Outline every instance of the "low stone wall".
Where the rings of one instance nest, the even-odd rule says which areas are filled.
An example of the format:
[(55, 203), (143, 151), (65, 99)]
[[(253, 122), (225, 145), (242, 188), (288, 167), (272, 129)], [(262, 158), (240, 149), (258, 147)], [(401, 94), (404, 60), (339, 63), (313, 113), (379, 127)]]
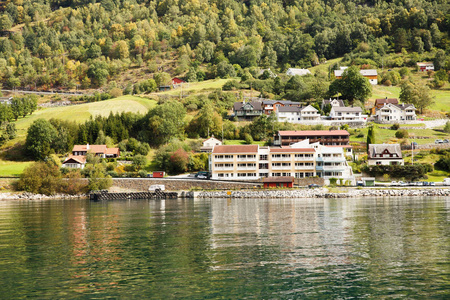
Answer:
[[(414, 150), (427, 149), (425, 150), (434, 149), (446, 149), (450, 148), (450, 143), (445, 143), (443, 144), (428, 144), (416, 145), (414, 148)], [(409, 144), (407, 145), (402, 145), (401, 148), (403, 150), (411, 150), (412, 146)]]
[(121, 189), (132, 191), (148, 191), (148, 188), (152, 185), (164, 185), (166, 190), (172, 191), (187, 190), (195, 188), (208, 190), (217, 189), (248, 189), (262, 186), (262, 183), (247, 183), (228, 181), (203, 180), (187, 179), (175, 179), (153, 178), (113, 178), (113, 187), (117, 187)]
[(323, 178), (313, 177), (310, 177), (306, 178), (295, 178), (294, 180), (294, 184), (298, 186), (307, 186), (311, 184), (316, 184), (320, 186), (321, 186), (325, 185), (325, 181)]
[(195, 197), (204, 198), (228, 198), (226, 197), (235, 198), (352, 198), (359, 197), (357, 198), (368, 197), (402, 197), (425, 196), (450, 196), (450, 189), (447, 188), (441, 189), (432, 188), (434, 189), (355, 189), (340, 193), (331, 193), (325, 188), (319, 188), (315, 189), (275, 190), (245, 191), (232, 191), (230, 196), (224, 191), (199, 192)]

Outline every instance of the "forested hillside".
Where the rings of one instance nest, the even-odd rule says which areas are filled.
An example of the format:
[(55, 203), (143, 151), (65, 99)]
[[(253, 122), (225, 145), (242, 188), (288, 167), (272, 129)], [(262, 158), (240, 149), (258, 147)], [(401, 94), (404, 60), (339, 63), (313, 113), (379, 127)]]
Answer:
[[(173, 75), (182, 74), (187, 80), (194, 81), (210, 78), (242, 75), (242, 69), (256, 67), (283, 70), (289, 66), (310, 67), (328, 59), (356, 53), (360, 63), (367, 63), (373, 65), (390, 64), (382, 59), (386, 53), (403, 51), (420, 53), (440, 49), (449, 50), (450, 13), (448, 0), (379, 1), (267, 0), (238, 1), (232, 0), (219, 0), (99, 1), (69, 1), (13, 0), (0, 2), (0, 30), (3, 36), (0, 40), (0, 80), (4, 88), (76, 88), (101, 87), (129, 68), (139, 67), (149, 74), (165, 71)], [(164, 84), (169, 76), (159, 76), (157, 84)]]

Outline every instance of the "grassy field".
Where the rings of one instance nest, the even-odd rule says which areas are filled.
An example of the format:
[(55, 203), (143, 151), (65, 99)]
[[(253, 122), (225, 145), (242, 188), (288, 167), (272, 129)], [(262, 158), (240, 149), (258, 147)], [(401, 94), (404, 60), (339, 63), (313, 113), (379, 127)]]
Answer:
[(221, 89), (224, 84), (229, 81), (234, 79), (239, 80), (241, 79), (239, 78), (232, 78), (228, 79), (218, 79), (208, 80), (200, 82), (196, 82), (184, 84), (182, 88), (172, 89), (173, 90), (162, 92), (152, 94), (155, 95), (170, 95), (175, 96), (183, 94), (201, 92), (206, 91), (210, 91), (216, 89)]
[[(443, 139), (448, 138), (448, 134), (430, 129), (407, 129), (409, 136), (408, 140), (411, 142), (413, 141), (419, 144), (425, 144), (434, 143), (434, 139)], [(379, 125), (375, 125), (375, 133), (376, 143), (398, 143), (402, 140), (395, 137), (396, 130), (387, 129), (383, 129), (379, 128)], [(357, 133), (350, 136), (350, 142), (365, 142), (367, 138), (367, 134), (368, 128), (363, 128)], [(359, 132), (363, 134), (365, 135), (362, 137), (357, 137)], [(429, 138), (422, 138), (427, 137)]]
[(0, 160), (0, 176), (3, 177), (15, 177), (20, 175), (26, 167), (28, 167), (32, 162), (24, 162), (6, 161)]
[(41, 109), (35, 112), (30, 116), (22, 118), (15, 122), (17, 130), (17, 138), (9, 143), (7, 144), (12, 144), (25, 138), (28, 127), (37, 119), (41, 118), (48, 119), (55, 118), (70, 121), (83, 122), (87, 120), (92, 116), (107, 116), (111, 113), (130, 112), (145, 114), (148, 110), (156, 105), (157, 101), (139, 97), (126, 95), (113, 99), (103, 101), (63, 107), (54, 107)]

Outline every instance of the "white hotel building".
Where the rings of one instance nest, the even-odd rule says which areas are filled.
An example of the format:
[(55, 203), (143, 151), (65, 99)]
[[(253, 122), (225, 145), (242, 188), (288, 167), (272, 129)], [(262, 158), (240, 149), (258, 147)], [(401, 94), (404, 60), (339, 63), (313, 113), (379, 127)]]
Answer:
[(291, 176), (297, 178), (301, 178), (317, 176), (325, 179), (325, 183), (328, 184), (330, 178), (337, 178), (347, 180), (354, 184), (355, 180), (351, 168), (347, 163), (343, 147), (331, 146), (324, 146), (317, 143), (310, 144), (308, 139), (288, 146), (282, 147), (261, 147), (258, 145), (220, 145), (214, 146), (210, 159), (211, 179), (220, 180), (258, 180), (265, 177)]

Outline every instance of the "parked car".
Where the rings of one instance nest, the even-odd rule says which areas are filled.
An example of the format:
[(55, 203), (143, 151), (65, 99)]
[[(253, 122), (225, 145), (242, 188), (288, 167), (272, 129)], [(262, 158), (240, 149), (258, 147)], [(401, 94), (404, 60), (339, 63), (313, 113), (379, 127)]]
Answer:
[(210, 179), (211, 177), (211, 173), (207, 171), (199, 171), (195, 176), (195, 178), (200, 179)]
[(391, 186), (397, 186), (398, 185), (397, 181), (392, 181), (391, 184)]
[(444, 138), (443, 143), (449, 143), (449, 140), (447, 139), (445, 139)]
[(435, 186), (435, 182), (429, 182), (430, 187), (431, 186)]
[(307, 187), (311, 188), (315, 188), (322, 187), (320, 185), (316, 184), (311, 184)]
[(444, 141), (440, 139), (436, 139), (435, 142), (435, 144), (440, 144), (444, 143)]
[(450, 178), (445, 178), (443, 181), (443, 185), (448, 186), (450, 185)]

